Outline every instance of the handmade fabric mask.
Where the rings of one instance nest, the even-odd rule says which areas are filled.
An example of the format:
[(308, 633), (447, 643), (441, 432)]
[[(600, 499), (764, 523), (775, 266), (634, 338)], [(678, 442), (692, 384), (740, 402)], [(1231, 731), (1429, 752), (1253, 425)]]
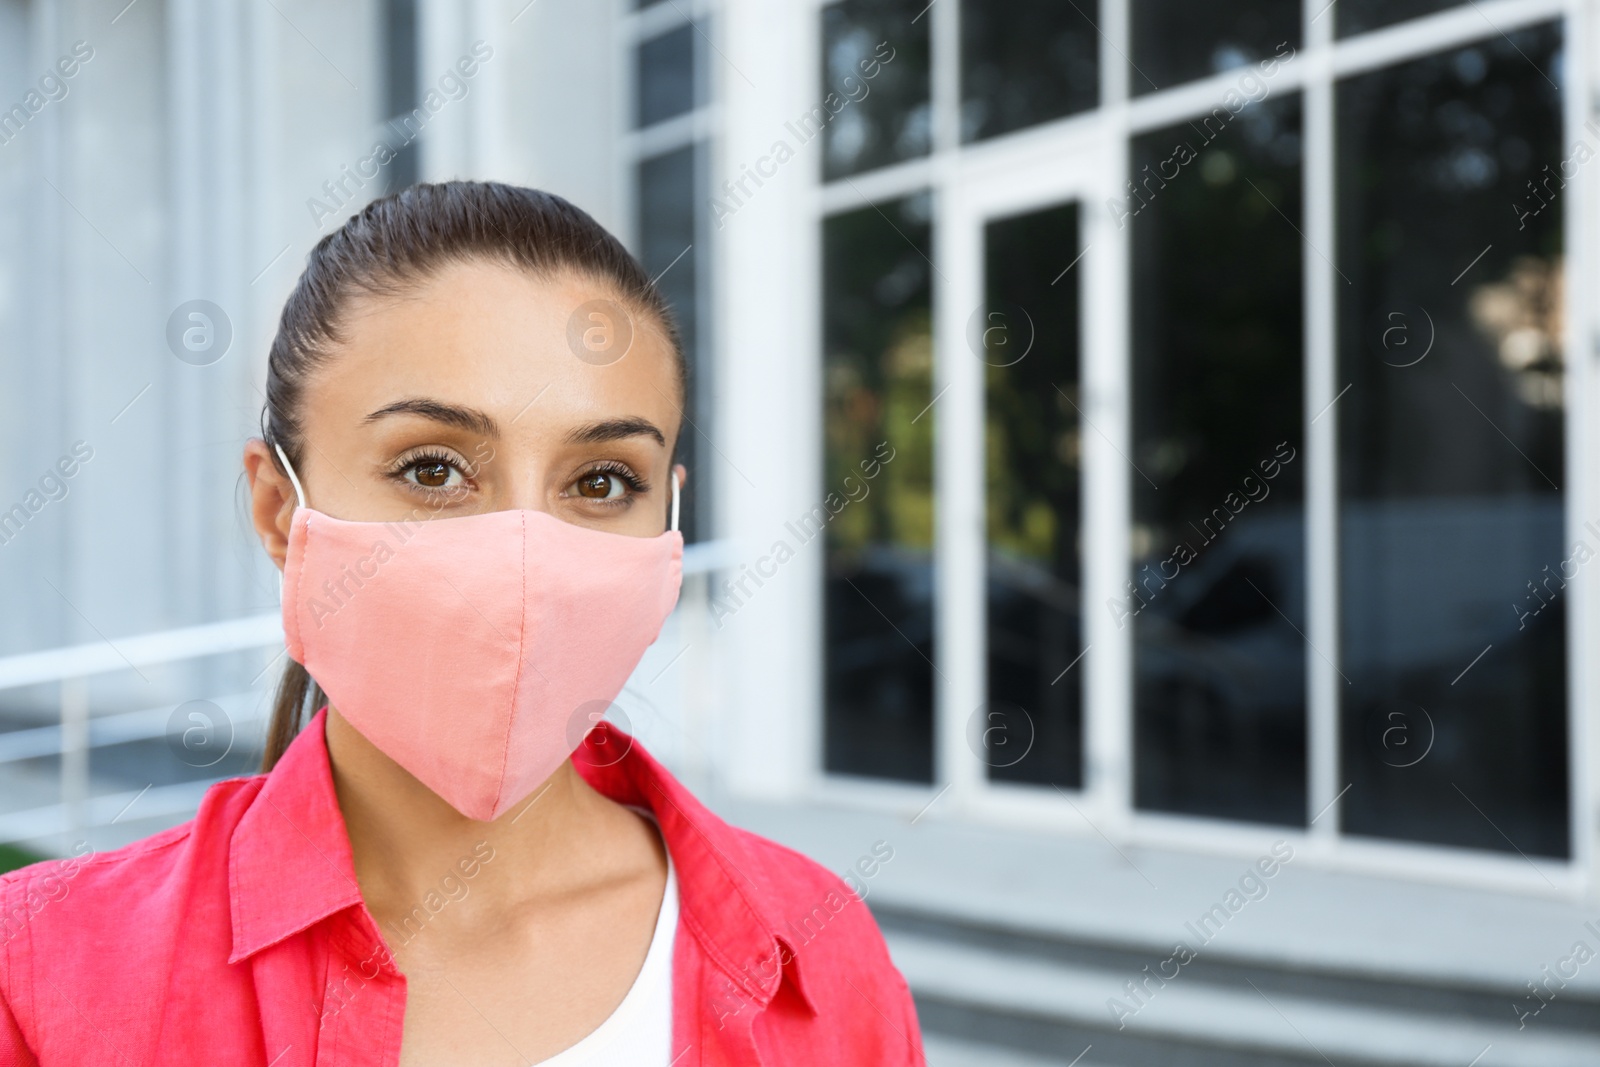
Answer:
[(282, 613), (288, 655), (305, 666), (340, 714), (378, 748), (470, 819), (493, 820), (531, 794), (578, 747), (623, 686), (677, 602), (681, 583), (683, 540), (678, 528), (678, 481), (672, 476), (671, 529), (655, 537), (635, 537), (576, 526), (536, 510), (506, 510), (458, 517), (387, 523), (338, 519), (308, 507), (299, 481), (280, 446), (277, 452), (297, 492), (283, 576)]

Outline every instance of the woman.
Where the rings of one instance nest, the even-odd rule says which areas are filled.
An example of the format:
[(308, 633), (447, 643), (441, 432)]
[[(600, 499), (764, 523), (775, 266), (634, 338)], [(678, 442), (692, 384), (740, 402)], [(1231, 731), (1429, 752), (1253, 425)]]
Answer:
[(672, 463), (686, 378), (672, 315), (636, 261), (588, 215), (552, 194), (487, 182), (416, 186), (373, 203), (317, 245), (284, 311), (269, 357), (263, 435), (244, 449), (255, 529), (280, 570), (289, 665), (278, 695), (262, 774), (212, 786), (192, 821), (110, 853), (35, 865), (0, 879), (0, 1063), (570, 1065), (921, 1064), (916, 1011), (867, 908), (840, 879), (797, 853), (722, 823), (625, 733), (600, 719), (676, 601), (682, 565), (676, 500), (686, 472)]

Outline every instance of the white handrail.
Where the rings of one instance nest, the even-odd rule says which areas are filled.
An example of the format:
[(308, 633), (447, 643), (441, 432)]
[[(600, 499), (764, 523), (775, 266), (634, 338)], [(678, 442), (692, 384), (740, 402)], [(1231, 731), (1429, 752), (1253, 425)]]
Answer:
[[(172, 705), (96, 716), (88, 720), (85, 747), (92, 749), (162, 738), (169, 734)], [(59, 755), (67, 746), (63, 745), (64, 732), (59, 723), (0, 732), (0, 765), (27, 759)], [(259, 707), (247, 712), (229, 714), (229, 721), (234, 727), (266, 721), (266, 715)], [(230, 701), (253, 696), (247, 693), (214, 698), (218, 701)]]
[(84, 677), (121, 669), (165, 663), (265, 646), (283, 640), (279, 613), (274, 613), (46, 650), (0, 658), (0, 690), (75, 677)]
[(19, 811), (0, 813), (0, 842), (32, 842), (58, 835), (74, 837), (84, 828), (105, 826), (115, 821), (137, 801), (139, 819), (161, 816), (183, 816), (193, 814), (207, 789), (223, 778), (211, 778), (148, 787), (137, 791), (127, 791), (84, 798), (81, 819), (75, 819), (68, 804), (53, 804)]

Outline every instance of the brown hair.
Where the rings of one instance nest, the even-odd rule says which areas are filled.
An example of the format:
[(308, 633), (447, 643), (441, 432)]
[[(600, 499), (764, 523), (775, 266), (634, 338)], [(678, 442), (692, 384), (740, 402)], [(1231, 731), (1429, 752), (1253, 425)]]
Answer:
[[(446, 265), (485, 260), (524, 270), (543, 278), (568, 270), (612, 286), (631, 309), (659, 325), (675, 357), (681, 397), (687, 394), (687, 367), (676, 322), (667, 304), (637, 260), (597, 220), (562, 197), (543, 191), (494, 182), (454, 181), (418, 184), (374, 200), (311, 249), (305, 269), (286, 302), (268, 358), (261, 435), (269, 446), (280, 445), (297, 469), (303, 469), (299, 409), (308, 378), (340, 341), (341, 314), (357, 294), (398, 295), (419, 286)], [(302, 665), (291, 659), (279, 683), (261, 769), (269, 772), (301, 728), (305, 715), (325, 703), (325, 694)]]

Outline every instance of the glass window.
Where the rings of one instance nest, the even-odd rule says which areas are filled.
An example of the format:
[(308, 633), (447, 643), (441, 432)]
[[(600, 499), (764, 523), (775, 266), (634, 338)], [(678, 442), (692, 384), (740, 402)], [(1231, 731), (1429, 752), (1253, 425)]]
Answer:
[(1459, 6), (1464, 0), (1337, 0), (1331, 7), (1335, 17), (1337, 36), (1342, 37), (1394, 24), (1405, 20)]
[(1301, 3), (1297, 0), (1238, 0), (1225, 4), (1198, 4), (1191, 0), (1134, 0), (1131, 6), (1132, 69), (1129, 75), (1129, 90), (1136, 95), (1221, 72), (1270, 57), (1287, 58), (1301, 46)]
[(1561, 29), (1553, 23), (1347, 80), (1337, 90), (1340, 341), (1340, 489), (1343, 781), (1353, 783), (1339, 809), (1346, 832), (1553, 856), (1568, 855), (1566, 584), (1600, 544), (1592, 533), (1564, 546), (1562, 219), (1568, 203), (1561, 175), (1572, 165), (1562, 142)]
[(820, 128), (824, 134), (823, 174), (826, 181), (928, 154), (931, 146), (931, 113), (929, 67), (929, 18), (918, 17), (926, 5), (918, 0), (845, 0), (822, 9), (822, 87), (811, 110), (790, 123), (807, 140)]
[(700, 399), (707, 395), (704, 373), (709, 361), (703, 358), (698, 310), (700, 253), (704, 243), (697, 241), (697, 146), (690, 145), (640, 162), (638, 169), (639, 260), (674, 310), (691, 376), (676, 456), (693, 473), (684, 488), (680, 509), (680, 527), (687, 542), (701, 540), (703, 523), (696, 503), (707, 498), (713, 469), (703, 433), (709, 431)]
[(931, 782), (933, 761), (932, 710), (934, 696), (933, 537), (933, 430), (930, 195), (921, 194), (827, 218), (823, 226), (824, 478), (814, 505), (789, 525), (799, 548), (825, 530), (824, 650), (825, 666), (825, 765), (828, 771)]
[(641, 43), (638, 50), (636, 126), (643, 127), (675, 117), (691, 110), (699, 104), (694, 58), (694, 27), (686, 24)]
[(976, 744), (993, 778), (1082, 788), (1082, 671), (1075, 669), (1083, 649), (1080, 604), (1080, 506), (1079, 269), (1074, 269), (1081, 252), (1078, 204), (1072, 203), (988, 223), (984, 234), (985, 306), (969, 325), (969, 347), (986, 363), (987, 693)]
[(1120, 626), (1133, 626), (1135, 651), (1135, 804), (1144, 809), (1294, 825), (1306, 819), (1306, 599), (1304, 541), (1302, 214), (1301, 98), (1287, 95), (1136, 137), (1131, 148), (1135, 187), (1109, 209), (1120, 224), (1132, 226), (1132, 317), (1134, 568), (1124, 595), (1107, 606)]
[(417, 125), (414, 118), (409, 126), (405, 122), (419, 105), (417, 66), (418, 52), (416, 0), (386, 0), (382, 10), (384, 42), (384, 118), (401, 120), (391, 125), (385, 136), (387, 143), (399, 145), (387, 168), (385, 191), (393, 191), (408, 187), (419, 179), (419, 146), (415, 139), (406, 140), (406, 135)]
[(1046, 0), (963, 0), (961, 14), (961, 137), (964, 142), (990, 137), (1095, 107), (1099, 98), (1099, 2), (1088, 0), (1064, 4)]

